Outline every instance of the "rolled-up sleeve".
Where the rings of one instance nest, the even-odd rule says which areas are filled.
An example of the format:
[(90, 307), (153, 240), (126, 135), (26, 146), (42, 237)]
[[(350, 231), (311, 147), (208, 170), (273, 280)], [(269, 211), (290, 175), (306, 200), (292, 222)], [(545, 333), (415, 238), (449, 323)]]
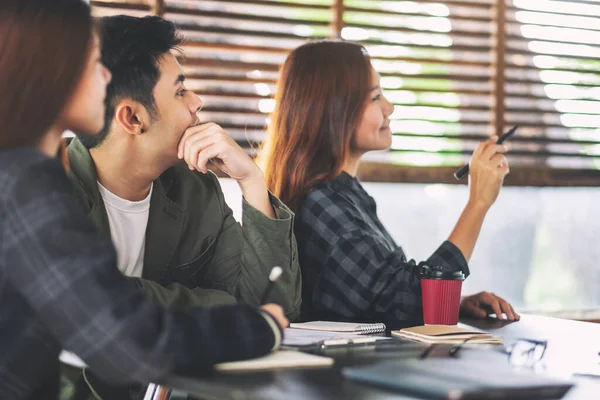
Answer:
[(447, 271), (462, 271), (466, 279), (470, 274), (469, 265), (461, 251), (452, 242), (444, 241), (440, 247), (430, 256), (426, 263), (431, 266), (438, 266)]

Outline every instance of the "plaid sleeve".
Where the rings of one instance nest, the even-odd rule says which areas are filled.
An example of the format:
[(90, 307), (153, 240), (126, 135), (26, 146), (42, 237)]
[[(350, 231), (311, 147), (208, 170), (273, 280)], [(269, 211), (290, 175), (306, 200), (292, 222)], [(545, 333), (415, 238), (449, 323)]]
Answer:
[(303, 252), (309, 258), (302, 261), (303, 267), (319, 269), (310, 299), (314, 307), (337, 319), (351, 319), (369, 321), (377, 319), (381, 321), (407, 321), (422, 313), (419, 278), (415, 263), (407, 261), (401, 248), (389, 246), (383, 237), (363, 222), (360, 211), (342, 196), (332, 192), (314, 191), (304, 204), (302, 211), (303, 241), (306, 247)]
[(463, 254), (454, 244), (449, 241), (445, 241), (429, 258), (426, 263), (432, 266), (440, 266), (447, 270), (454, 271), (462, 271), (467, 278), (470, 274), (470, 272), (468, 264)]
[[(383, 235), (364, 222), (362, 210), (343, 196), (333, 192), (315, 191), (306, 201), (302, 210), (302, 240), (304, 247), (302, 265), (309, 271), (306, 275), (316, 277), (310, 297), (314, 307), (332, 318), (385, 322), (392, 327), (399, 327), (422, 322), (422, 304), (419, 274), (416, 261), (407, 259), (401, 247), (390, 243)], [(430, 258), (429, 262), (441, 263), (451, 269), (468, 268), (459, 250), (449, 242), (445, 242)]]
[(269, 321), (255, 309), (241, 305), (168, 311), (151, 303), (135, 282), (122, 276), (116, 267), (115, 254), (109, 239), (98, 234), (80, 206), (60, 165), (52, 159), (14, 171), (10, 176), (14, 183), (4, 186), (1, 204), (5, 218), (2, 224), (2, 257), (9, 282), (27, 301), (35, 315), (47, 327), (47, 331), (66, 349), (76, 353), (102, 378), (115, 382), (145, 382), (163, 377), (170, 372), (190, 373), (209, 367), (215, 363), (258, 356), (269, 352), (276, 344), (276, 337)]

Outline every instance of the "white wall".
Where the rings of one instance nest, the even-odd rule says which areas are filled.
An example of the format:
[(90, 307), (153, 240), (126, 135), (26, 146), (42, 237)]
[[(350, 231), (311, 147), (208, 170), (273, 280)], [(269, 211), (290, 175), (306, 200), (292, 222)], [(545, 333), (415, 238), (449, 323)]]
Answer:
[[(522, 309), (547, 310), (578, 308), (600, 308), (600, 188), (507, 188), (503, 189), (496, 203), (488, 214), (471, 261), (472, 276), (465, 282), (464, 293), (471, 293), (483, 290), (494, 291)], [(398, 243), (403, 247), (409, 258), (426, 259), (449, 234), (466, 202), (468, 193), (466, 186), (364, 183), (365, 188), (377, 201), (380, 218)], [(241, 212), (241, 195), (237, 184), (229, 179), (221, 179), (226, 198), (238, 218)]]

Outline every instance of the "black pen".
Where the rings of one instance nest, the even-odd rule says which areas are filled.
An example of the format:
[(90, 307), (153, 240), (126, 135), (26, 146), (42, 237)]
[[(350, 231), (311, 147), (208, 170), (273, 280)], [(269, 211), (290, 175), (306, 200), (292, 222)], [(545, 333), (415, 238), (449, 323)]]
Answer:
[[(468, 174), (469, 170), (469, 163), (468, 163), (464, 165), (454, 173), (455, 178), (458, 180), (462, 179), (464, 177)], [(516, 125), (507, 132), (498, 138), (496, 144), (501, 144), (516, 132), (518, 125)]]
[(267, 287), (262, 297), (261, 302), (260, 304), (264, 304), (266, 303), (272, 289), (276, 282), (280, 277), (282, 273), (283, 272), (281, 267), (277, 266), (274, 266), (269, 275), (269, 282)]

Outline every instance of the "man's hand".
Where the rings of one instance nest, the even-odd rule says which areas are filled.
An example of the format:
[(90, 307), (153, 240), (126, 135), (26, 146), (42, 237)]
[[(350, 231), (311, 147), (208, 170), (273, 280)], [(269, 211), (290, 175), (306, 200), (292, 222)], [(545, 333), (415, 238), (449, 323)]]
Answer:
[(514, 310), (510, 304), (500, 297), (488, 292), (481, 292), (462, 299), (460, 309), (461, 315), (484, 318), (493, 313), (496, 314), (496, 318), (504, 320), (503, 313), (506, 314), (506, 318), (511, 321), (517, 321), (521, 318)]
[(218, 125), (211, 122), (188, 128), (184, 134), (178, 146), (178, 158), (184, 160), (190, 169), (195, 169), (203, 173), (208, 171), (207, 165), (210, 161), (233, 179), (237, 181), (241, 184), (247, 181), (258, 180), (262, 180), (262, 172), (254, 162), (234, 140)]
[(218, 125), (211, 122), (188, 128), (184, 134), (178, 146), (178, 158), (184, 160), (191, 170), (197, 170), (202, 173), (208, 173), (208, 163), (210, 162), (238, 182), (246, 201), (269, 218), (275, 219), (276, 215), (271, 205), (264, 178), (263, 172), (236, 142)]
[(261, 310), (265, 311), (274, 317), (274, 318), (282, 329), (286, 329), (289, 325), (289, 321), (285, 316), (282, 307), (276, 304), (267, 304), (260, 307)]

